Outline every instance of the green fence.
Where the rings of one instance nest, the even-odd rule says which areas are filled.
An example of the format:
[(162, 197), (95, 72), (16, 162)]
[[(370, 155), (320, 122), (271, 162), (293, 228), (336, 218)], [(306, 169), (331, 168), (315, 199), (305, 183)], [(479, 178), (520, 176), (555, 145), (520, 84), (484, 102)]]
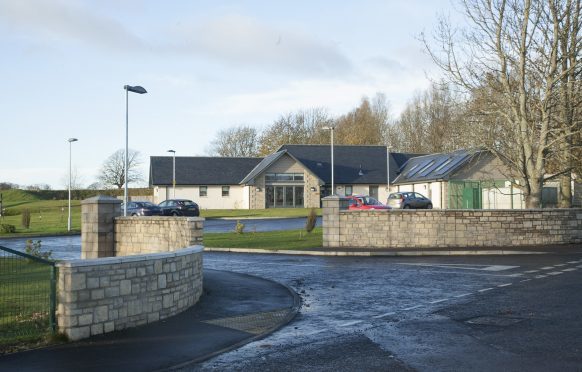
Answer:
[(4, 247), (0, 246), (0, 346), (15, 343), (22, 341), (38, 339), (55, 332), (56, 324), (56, 268), (54, 262), (46, 260)]

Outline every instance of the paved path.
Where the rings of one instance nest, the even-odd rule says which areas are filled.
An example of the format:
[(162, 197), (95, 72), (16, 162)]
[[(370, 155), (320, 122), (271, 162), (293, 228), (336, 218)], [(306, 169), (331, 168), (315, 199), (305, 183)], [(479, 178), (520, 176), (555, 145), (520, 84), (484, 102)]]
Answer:
[(260, 338), (272, 332), (290, 321), (298, 311), (300, 302), (296, 294), (286, 287), (275, 282), (248, 275), (214, 270), (204, 270), (204, 292), (198, 304), (192, 308), (174, 317), (145, 326), (90, 338), (83, 341), (8, 355), (0, 358), (0, 371), (143, 371), (162, 370), (178, 366), (183, 367)]

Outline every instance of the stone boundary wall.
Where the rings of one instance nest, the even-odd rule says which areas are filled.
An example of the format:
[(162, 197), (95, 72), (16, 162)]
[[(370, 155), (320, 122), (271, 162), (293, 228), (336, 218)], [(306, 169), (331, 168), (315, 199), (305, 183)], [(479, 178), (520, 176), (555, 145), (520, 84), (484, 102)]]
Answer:
[(135, 216), (131, 217), (116, 217), (114, 230), (115, 250), (115, 256), (125, 256), (132, 255), (174, 251), (186, 247), (203, 244), (203, 228), (204, 218), (196, 217), (158, 217), (154, 216), (140, 217)]
[(198, 300), (202, 292), (202, 246), (194, 246), (174, 252), (126, 257), (115, 257), (85, 260), (74, 260), (58, 263), (59, 274), (58, 278), (57, 313), (59, 331), (66, 334), (72, 341), (157, 321), (177, 314), (194, 305)]
[(347, 202), (345, 198), (333, 196), (324, 199), (323, 224), (323, 245), (327, 248), (337, 248), (344, 247), (388, 249), (413, 248), (465, 248), (533, 246), (582, 243), (582, 209), (543, 209), (521, 210), (398, 210), (352, 211), (347, 210)]

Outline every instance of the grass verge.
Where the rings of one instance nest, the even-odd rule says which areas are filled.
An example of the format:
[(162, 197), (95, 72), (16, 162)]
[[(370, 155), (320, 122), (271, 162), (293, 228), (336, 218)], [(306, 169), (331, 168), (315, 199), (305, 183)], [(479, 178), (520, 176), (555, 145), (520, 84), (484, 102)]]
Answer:
[[(308, 208), (273, 208), (269, 209), (251, 209), (215, 210), (201, 210), (201, 217), (208, 218), (260, 218), (269, 217), (276, 218), (307, 217), (310, 211)], [(316, 209), (317, 214), (321, 217), (321, 209)]]
[(204, 234), (204, 244), (206, 247), (221, 248), (246, 248), (278, 250), (298, 250), (322, 247), (322, 227), (317, 227), (310, 234), (303, 230), (295, 230), (264, 232), (251, 232), (240, 234), (234, 233), (208, 233)]

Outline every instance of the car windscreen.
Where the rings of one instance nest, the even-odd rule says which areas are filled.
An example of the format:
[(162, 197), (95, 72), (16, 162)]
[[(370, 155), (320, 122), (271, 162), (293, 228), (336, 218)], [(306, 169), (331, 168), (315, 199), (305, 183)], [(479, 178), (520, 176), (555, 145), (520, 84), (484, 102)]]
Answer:
[(389, 197), (389, 199), (401, 199), (402, 195), (403, 194), (395, 193), (394, 194), (390, 194)]
[(182, 201), (182, 203), (184, 206), (191, 207), (196, 206), (196, 204), (194, 202), (190, 201)]
[(374, 198), (372, 197), (365, 197), (364, 200), (364, 204), (367, 205), (381, 205), (383, 204)]

